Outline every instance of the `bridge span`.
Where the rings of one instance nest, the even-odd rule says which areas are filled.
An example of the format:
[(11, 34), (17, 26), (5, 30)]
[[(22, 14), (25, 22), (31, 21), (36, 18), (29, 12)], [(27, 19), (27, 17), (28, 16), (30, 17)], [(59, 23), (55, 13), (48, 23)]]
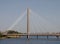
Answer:
[[(56, 36), (57, 38), (58, 39), (60, 35), (60, 34), (47, 34), (49, 33), (45, 34), (40, 34), (34, 33), (36, 34), (33, 33), (29, 34), (29, 35), (25, 33), (26, 34), (6, 34), (5, 36), (9, 37), (13, 36), (17, 37), (24, 36), (29, 36), (29, 37), (32, 36), (36, 36), (38, 39), (38, 36), (46, 36), (48, 40), (49, 35), (50, 36)], [(28, 37), (26, 38), (29, 39)]]
[[(30, 34), (28, 35), (30, 36), (38, 36), (36, 35), (41, 36), (60, 36), (60, 34), (36, 34), (32, 33)], [(7, 34), (8, 36), (12, 35), (12, 36), (16, 35), (17, 36), (26, 36), (29, 34)]]

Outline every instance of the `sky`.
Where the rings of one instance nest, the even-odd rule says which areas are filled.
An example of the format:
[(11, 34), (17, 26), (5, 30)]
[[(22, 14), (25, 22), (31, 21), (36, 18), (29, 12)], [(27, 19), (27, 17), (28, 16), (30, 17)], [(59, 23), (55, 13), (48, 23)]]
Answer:
[[(24, 11), (26, 11), (27, 8), (29, 8), (33, 11), (35, 12), (40, 16), (41, 16), (49, 22), (54, 25), (58, 28), (58, 31), (60, 31), (59, 28), (60, 30), (60, 0), (0, 0), (0, 30), (4, 31), (5, 30), (9, 28), (16, 20)], [(52, 30), (51, 28), (50, 30)], [(23, 31), (25, 31), (24, 29)], [(19, 31), (20, 31), (20, 30), (19, 29)], [(39, 31), (39, 30), (38, 29), (38, 31)], [(54, 31), (54, 30), (53, 29), (53, 31)]]

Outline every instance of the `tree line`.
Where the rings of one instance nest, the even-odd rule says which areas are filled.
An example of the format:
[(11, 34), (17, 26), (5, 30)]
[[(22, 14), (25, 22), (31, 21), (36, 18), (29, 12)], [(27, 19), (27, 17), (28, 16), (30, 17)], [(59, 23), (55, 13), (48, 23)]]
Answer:
[[(8, 30), (7, 33), (8, 34), (23, 34), (20, 32), (12, 30)], [(0, 32), (0, 38), (4, 36), (2, 32)]]

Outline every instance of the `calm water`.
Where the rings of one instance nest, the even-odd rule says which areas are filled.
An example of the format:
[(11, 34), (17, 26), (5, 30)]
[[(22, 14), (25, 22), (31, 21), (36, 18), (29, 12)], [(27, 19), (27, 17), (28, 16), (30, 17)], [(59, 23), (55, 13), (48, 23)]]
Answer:
[(48, 39), (45, 37), (39, 37), (39, 39), (38, 39), (35, 37), (30, 37), (29, 41), (28, 39), (25, 38), (27, 37), (22, 37), (24, 38), (16, 38), (4, 39), (0, 40), (0, 44), (60, 44), (60, 39), (58, 39), (55, 37), (49, 37), (49, 39)]

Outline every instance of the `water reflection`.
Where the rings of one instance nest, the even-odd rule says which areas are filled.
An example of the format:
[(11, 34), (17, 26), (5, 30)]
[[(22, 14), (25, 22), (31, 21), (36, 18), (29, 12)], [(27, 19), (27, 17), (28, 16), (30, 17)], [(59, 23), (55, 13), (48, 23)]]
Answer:
[(30, 38), (28, 39), (24, 37), (25, 38), (16, 38), (4, 39), (0, 40), (0, 44), (60, 44), (60, 39), (55, 39), (57, 38), (51, 39), (53, 38), (49, 39), (51, 38), (48, 39), (44, 38), (46, 39), (38, 38), (40, 39), (34, 38)]
[(28, 42), (25, 44), (29, 44), (30, 42), (30, 40), (29, 39), (25, 40)]

